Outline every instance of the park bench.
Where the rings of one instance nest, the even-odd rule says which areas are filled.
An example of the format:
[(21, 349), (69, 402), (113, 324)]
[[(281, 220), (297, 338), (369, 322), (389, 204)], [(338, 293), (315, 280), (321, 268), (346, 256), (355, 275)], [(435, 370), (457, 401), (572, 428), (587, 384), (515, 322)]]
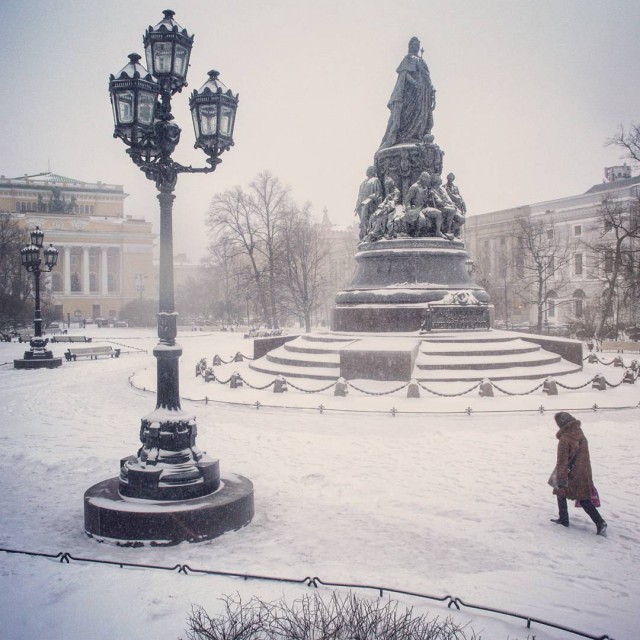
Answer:
[(58, 336), (54, 336), (50, 339), (52, 343), (63, 343), (61, 342), (70, 343), (83, 343), (92, 342), (92, 338), (82, 335), (60, 335)]
[(114, 349), (110, 346), (94, 346), (90, 347), (70, 347), (64, 354), (67, 361), (75, 361), (79, 357), (86, 357), (90, 359), (96, 359), (100, 356), (106, 356), (118, 358), (121, 351), (120, 349)]
[(619, 353), (630, 352), (640, 352), (640, 342), (626, 341), (603, 341), (601, 349), (604, 351), (615, 351)]
[(267, 337), (280, 336), (282, 333), (282, 329), (275, 330), (261, 329), (252, 329), (246, 334), (244, 334), (244, 338), (254, 338)]

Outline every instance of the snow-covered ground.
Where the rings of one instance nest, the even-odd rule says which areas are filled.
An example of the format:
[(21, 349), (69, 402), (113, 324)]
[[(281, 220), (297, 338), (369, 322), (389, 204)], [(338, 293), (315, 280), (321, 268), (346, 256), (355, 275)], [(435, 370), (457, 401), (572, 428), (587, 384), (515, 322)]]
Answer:
[[(244, 474), (254, 482), (256, 515), (249, 527), (205, 543), (159, 548), (124, 548), (95, 542), (83, 533), (83, 493), (89, 486), (117, 474), (119, 458), (136, 452), (140, 418), (155, 407), (155, 360), (150, 352), (157, 340), (151, 330), (88, 328), (94, 339), (124, 344), (121, 358), (66, 363), (58, 370), (14, 371), (11, 360), (21, 355), (26, 345), (0, 343), (0, 429), (3, 461), (0, 467), (0, 547), (122, 562), (198, 568), (299, 579), (318, 576), (324, 581), (377, 585), (440, 596), (449, 594), (471, 603), (507, 610), (617, 640), (634, 640), (640, 636), (640, 494), (638, 476), (640, 382), (601, 392), (589, 388), (548, 398), (539, 391), (527, 396), (480, 398), (476, 392), (457, 398), (404, 398), (405, 392), (374, 398), (351, 390), (347, 398), (334, 398), (332, 390), (319, 394), (231, 389), (194, 377), (198, 359), (252, 352), (252, 342), (232, 333), (182, 333), (181, 395), (219, 402), (184, 401), (182, 406), (198, 416), (198, 447), (221, 459), (222, 471)], [(223, 594), (294, 599), (310, 591), (308, 586), (76, 562), (0, 553), (0, 637), (8, 640), (149, 638), (173, 640), (183, 634), (192, 603), (215, 611)], [(603, 501), (601, 511), (609, 524), (608, 538), (598, 537), (586, 515), (571, 506), (572, 525), (568, 530), (550, 523), (556, 504), (546, 481), (555, 463), (554, 410), (571, 410), (581, 419), (590, 443), (595, 479)], [(579, 636), (521, 620), (464, 608), (459, 613), (433, 601), (401, 596), (400, 603), (441, 618), (451, 615), (488, 639), (559, 639)], [(575, 385), (600, 371), (614, 384), (622, 378), (622, 369), (591, 365), (581, 374), (565, 379)], [(389, 390), (395, 385), (359, 381), (366, 390)], [(309, 390), (326, 385), (308, 380)], [(592, 410), (593, 405), (627, 409)], [(56, 356), (67, 347), (53, 345)], [(536, 385), (523, 381), (523, 391)], [(255, 387), (264, 379), (254, 374)]]

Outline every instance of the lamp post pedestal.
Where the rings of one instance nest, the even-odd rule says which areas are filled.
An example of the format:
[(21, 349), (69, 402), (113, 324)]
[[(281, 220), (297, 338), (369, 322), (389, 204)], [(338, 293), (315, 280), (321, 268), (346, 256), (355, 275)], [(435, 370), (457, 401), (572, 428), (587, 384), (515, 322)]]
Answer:
[(58, 368), (62, 365), (62, 357), (54, 357), (52, 351), (46, 349), (49, 340), (41, 337), (34, 337), (30, 342), (30, 349), (25, 352), (22, 359), (14, 359), (14, 369)]

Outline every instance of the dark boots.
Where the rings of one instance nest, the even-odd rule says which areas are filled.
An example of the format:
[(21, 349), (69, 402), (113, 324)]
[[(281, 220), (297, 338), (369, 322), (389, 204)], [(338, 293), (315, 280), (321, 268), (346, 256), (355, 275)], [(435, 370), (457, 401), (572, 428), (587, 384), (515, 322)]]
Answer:
[[(583, 500), (579, 503), (592, 520), (596, 526), (598, 535), (606, 536), (607, 524), (599, 513), (597, 509), (594, 505), (591, 500)], [(568, 506), (566, 498), (557, 496), (557, 498), (559, 517), (555, 519), (551, 519), (552, 522), (567, 527), (569, 526)]]
[(607, 523), (604, 520), (591, 500), (584, 500), (579, 502), (584, 510), (589, 516), (592, 520), (596, 526), (597, 530), (597, 535), (601, 535), (606, 536)]
[(551, 519), (551, 521), (557, 524), (567, 527), (569, 526), (569, 521), (567, 500), (563, 497), (557, 496), (557, 501), (558, 507), (559, 517), (555, 519)]

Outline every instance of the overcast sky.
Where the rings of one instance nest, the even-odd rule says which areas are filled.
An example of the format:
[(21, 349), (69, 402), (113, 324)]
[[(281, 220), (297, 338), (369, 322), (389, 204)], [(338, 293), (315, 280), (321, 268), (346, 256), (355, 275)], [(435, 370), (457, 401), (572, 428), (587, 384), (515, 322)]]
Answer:
[(128, 194), (126, 213), (158, 222), (155, 188), (125, 155), (125, 145), (112, 137), (113, 125), (108, 93), (108, 76), (124, 67), (129, 52), (143, 53), (142, 36), (147, 26), (161, 21), (163, 9), (174, 8), (177, 21), (195, 35), (187, 88), (174, 98), (174, 114), (184, 133), (173, 158), (184, 164), (204, 164), (204, 153), (193, 149), (193, 131), (188, 110), (188, 95), (204, 83), (209, 69), (219, 69), (222, 81), (240, 95), (234, 147), (212, 175), (181, 175), (175, 194), (175, 249), (199, 258), (205, 248), (204, 215), (213, 193), (248, 183), (258, 172), (268, 169), (289, 186), (298, 202), (310, 201), (318, 219), (326, 206), (331, 221), (342, 226), (351, 223), (358, 187), (384, 133), (389, 113), (386, 105), (396, 79), (395, 71), (413, 35), (420, 37), (438, 96), (433, 134), (445, 153), (445, 172), (454, 171), (471, 215), (580, 193), (602, 180), (603, 167), (621, 163), (619, 150), (603, 146), (619, 125), (640, 121), (640, 2), (634, 0), (417, 1), (405, 0), (173, 0), (1, 0), (0, 13), (3, 29), (0, 103), (2, 142), (0, 173), (8, 177), (51, 171), (83, 181), (122, 184)]

